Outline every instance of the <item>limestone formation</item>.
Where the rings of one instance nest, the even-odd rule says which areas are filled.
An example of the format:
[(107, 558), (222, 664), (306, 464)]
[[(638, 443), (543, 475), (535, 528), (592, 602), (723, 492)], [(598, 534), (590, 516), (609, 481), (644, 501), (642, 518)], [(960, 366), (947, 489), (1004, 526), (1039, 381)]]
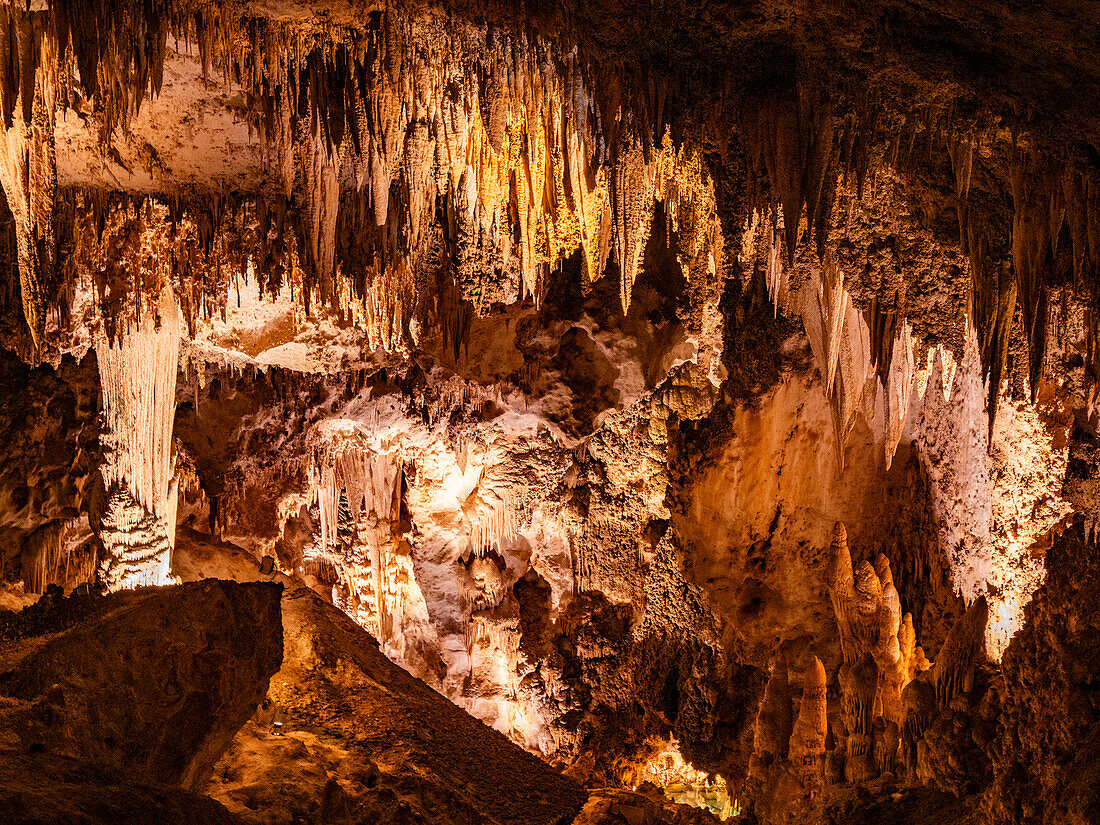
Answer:
[[(912, 821), (947, 825), (977, 809), (999, 822), (1086, 822), (1096, 755), (1082, 686), (1091, 683), (1086, 574), (1059, 547), (1087, 560), (1100, 507), (1100, 87), (1096, 15), (1088, 3), (803, 3), (421, 2), (158, 0), (0, 2), (0, 607), (27, 611), (0, 619), (2, 777), (41, 776), (59, 799), (4, 794), (23, 818), (84, 819), (128, 771), (134, 782), (103, 815), (273, 822), (692, 822), (711, 812), (770, 825)], [(202, 579), (283, 582), (287, 665), (262, 697), (278, 616), (232, 607), (263, 588), (172, 583)], [(234, 814), (172, 789), (200, 785)], [(209, 764), (231, 734), (236, 744), (207, 784)], [(203, 594), (197, 617), (181, 594)]]

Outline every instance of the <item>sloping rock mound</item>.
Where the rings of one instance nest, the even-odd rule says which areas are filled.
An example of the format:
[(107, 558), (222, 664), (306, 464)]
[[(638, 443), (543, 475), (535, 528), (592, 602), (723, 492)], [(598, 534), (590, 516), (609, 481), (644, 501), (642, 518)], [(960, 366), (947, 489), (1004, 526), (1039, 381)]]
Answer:
[(406, 822), (534, 825), (571, 822), (588, 797), (584, 789), (461, 710), (381, 655), (373, 638), (347, 616), (305, 587), (283, 595), (284, 665), (272, 679), (267, 703), (240, 732), (218, 766), (206, 791), (251, 822), (400, 823)]
[(240, 825), (240, 819), (213, 800), (183, 789), (134, 782), (130, 774), (115, 769), (57, 755), (0, 753), (0, 809), (4, 825), (101, 825)]
[(0, 729), (13, 730), (24, 750), (64, 754), (125, 771), (130, 780), (195, 788), (203, 783), (238, 729), (252, 715), (282, 661), (280, 585), (209, 580), (175, 587), (123, 592), (106, 597), (76, 596), (63, 600), (50, 596), (0, 625), (0, 693), (17, 701), (0, 707)]

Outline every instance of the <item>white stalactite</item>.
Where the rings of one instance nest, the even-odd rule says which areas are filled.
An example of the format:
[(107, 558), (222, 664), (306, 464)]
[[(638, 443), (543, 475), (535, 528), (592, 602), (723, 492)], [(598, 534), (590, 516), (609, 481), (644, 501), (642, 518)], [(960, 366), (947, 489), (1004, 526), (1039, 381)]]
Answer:
[(915, 356), (915, 343), (912, 337), (910, 324), (904, 323), (894, 343), (885, 390), (886, 401), (885, 408), (885, 467), (889, 469), (903, 432), (910, 407), (910, 403), (917, 380)]
[(503, 497), (494, 500), (488, 504), (488, 513), (472, 520), (470, 531), (469, 550), (472, 555), (482, 557), (493, 551), (499, 551), (503, 542), (515, 537), (518, 533), (511, 494), (505, 493)]
[(174, 293), (167, 287), (162, 293), (155, 318), (149, 315), (127, 325), (114, 340), (98, 339), (96, 347), (103, 397), (103, 431), (101, 437), (105, 459), (101, 470), (108, 495), (107, 506), (101, 520), (100, 537), (108, 553), (99, 574), (109, 590), (164, 584), (169, 581), (170, 550), (175, 538), (175, 492), (172, 448), (180, 333), (180, 316)]

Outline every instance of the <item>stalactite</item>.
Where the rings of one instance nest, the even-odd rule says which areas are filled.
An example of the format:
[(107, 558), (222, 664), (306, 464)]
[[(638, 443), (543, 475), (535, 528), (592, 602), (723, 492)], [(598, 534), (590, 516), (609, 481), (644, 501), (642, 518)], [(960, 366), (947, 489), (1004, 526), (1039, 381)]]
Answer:
[(103, 336), (95, 343), (103, 397), (103, 478), (109, 501), (98, 532), (108, 554), (98, 575), (110, 590), (168, 582), (171, 546), (174, 542), (175, 523), (171, 520), (176, 508), (169, 498), (176, 491), (173, 482), (172, 439), (180, 334), (180, 318), (175, 296), (168, 287), (162, 291), (156, 314), (131, 321), (112, 342)]
[(492, 552), (500, 552), (503, 543), (514, 538), (518, 531), (516, 521), (515, 508), (511, 494), (506, 492), (502, 497), (494, 499), (487, 504), (488, 514), (479, 512), (470, 518), (471, 523), (467, 549), (468, 554), (477, 557), (482, 557)]
[(42, 594), (51, 583), (65, 586), (81, 584), (90, 580), (94, 575), (96, 567), (95, 547), (88, 544), (90, 533), (87, 517), (72, 519), (60, 519), (47, 523), (30, 534), (25, 541), (21, 553), (21, 560), (25, 590), (29, 593)]
[[(781, 236), (777, 227), (773, 226), (765, 230), (768, 240), (765, 267), (765, 274), (769, 295), (773, 305), (773, 317), (777, 317), (784, 286), (784, 273), (781, 240)], [(829, 317), (821, 306), (820, 311), (822, 318)], [(819, 295), (819, 301), (825, 296)]]
[(1017, 161), (1011, 173), (1012, 195), (1015, 207), (1012, 230), (1012, 258), (1029, 356), (1028, 374), (1033, 404), (1039, 389), (1045, 352), (1049, 309), (1049, 293), (1046, 281), (1047, 259), (1051, 253), (1052, 245), (1049, 199), (1044, 196), (1047, 189), (1028, 172), (1022, 159)]
[(885, 465), (888, 470), (891, 466), (893, 457), (903, 434), (913, 392), (916, 385), (916, 366), (915, 357), (916, 343), (913, 339), (910, 324), (904, 323), (901, 327), (892, 349), (887, 380), (883, 389), (886, 400), (884, 411), (886, 416), (885, 431)]
[(3, 134), (0, 140), (0, 184), (14, 219), (23, 310), (33, 344), (36, 348), (41, 344), (46, 322), (47, 296), (53, 284), (54, 270), (53, 214), (57, 189), (54, 150), (54, 124), (56, 107), (58, 59), (54, 40), (48, 37), (38, 16), (21, 10), (17, 3), (0, 8), (0, 69), (5, 75), (3, 84)]
[(312, 494), (319, 507), (322, 548), (335, 545), (341, 497), (345, 493), (352, 519), (357, 521), (362, 513), (383, 521), (394, 521), (394, 513), (400, 502), (400, 488), (403, 470), (402, 459), (392, 454), (378, 452), (370, 446), (365, 434), (352, 422), (328, 422), (329, 426), (321, 429), (314, 436), (307, 467)]
[(822, 237), (828, 217), (820, 206), (830, 201), (836, 178), (829, 174), (834, 138), (833, 111), (828, 93), (800, 77), (787, 94), (774, 94), (761, 98), (750, 99), (743, 114), (748, 149), (755, 163), (757, 174), (766, 173), (772, 197), (782, 208), (788, 265), (793, 266), (803, 209), (811, 232), (820, 228)]
[(840, 360), (842, 336), (851, 300), (844, 286), (843, 277), (831, 259), (827, 259), (820, 271), (815, 288), (811, 287), (806, 293), (802, 311), (803, 319), (824, 383), (826, 395), (832, 395)]
[(302, 161), (307, 216), (306, 231), (308, 256), (307, 263), (315, 279), (323, 300), (331, 300), (336, 248), (336, 231), (340, 193), (340, 186), (338, 178), (337, 158), (333, 158), (326, 147), (318, 125), (301, 144), (300, 153)]
[(869, 423), (875, 419), (876, 386), (871, 332), (861, 313), (856, 310), (844, 285), (843, 275), (837, 269), (831, 258), (827, 257), (818, 271), (814, 270), (815, 282), (803, 290), (802, 318), (822, 378), (832, 414), (838, 468), (843, 472), (845, 446), (857, 414), (862, 414)]
[(639, 273), (652, 218), (656, 169), (654, 163), (647, 163), (642, 146), (636, 143), (620, 153), (612, 172), (610, 189), (614, 220), (616, 259), (620, 268), (621, 298), (623, 314), (628, 313), (633, 287)]

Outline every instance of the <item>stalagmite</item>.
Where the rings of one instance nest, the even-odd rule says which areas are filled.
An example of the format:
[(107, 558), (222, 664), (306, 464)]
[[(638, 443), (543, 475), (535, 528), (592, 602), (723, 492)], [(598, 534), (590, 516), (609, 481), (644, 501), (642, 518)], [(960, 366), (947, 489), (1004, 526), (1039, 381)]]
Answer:
[(109, 590), (164, 584), (169, 581), (170, 552), (175, 532), (175, 504), (168, 499), (175, 494), (172, 437), (176, 400), (175, 395), (180, 339), (180, 318), (176, 298), (170, 288), (163, 289), (155, 315), (142, 317), (120, 330), (114, 342), (102, 337), (95, 343), (103, 396), (103, 477), (108, 503), (100, 519), (99, 534), (107, 553), (98, 575)]
[(855, 586), (851, 556), (848, 546), (846, 529), (843, 523), (839, 521), (835, 524), (831, 543), (827, 582), (832, 604), (838, 625), (843, 657), (846, 664), (853, 664), (858, 656), (858, 646), (852, 621), (856, 601)]
[(843, 667), (839, 674), (842, 696), (842, 715), (847, 731), (847, 759), (845, 765), (846, 776), (849, 782), (861, 782), (873, 775), (872, 762), (872, 732), (875, 716), (875, 708), (879, 677), (878, 667), (870, 653), (865, 653), (855, 664)]
[(878, 771), (893, 770), (905, 714), (903, 696), (907, 686), (920, 667), (911, 615), (902, 616), (900, 600), (889, 561), (884, 554), (878, 554), (873, 565), (865, 559), (853, 570), (843, 525), (838, 522), (834, 531), (827, 581), (838, 626), (844, 663), (839, 673), (843, 713), (848, 735), (844, 768), (849, 781), (862, 781)]
[(803, 691), (797, 720), (790, 738), (789, 757), (804, 780), (814, 780), (822, 775), (827, 733), (826, 675), (822, 662), (815, 655), (807, 666), (803, 679)]
[(793, 730), (793, 706), (785, 658), (781, 657), (773, 666), (772, 672), (765, 687), (764, 697), (754, 727), (753, 752), (753, 761), (764, 765), (786, 757)]
[(848, 620), (857, 644), (862, 651), (870, 651), (878, 641), (880, 629), (879, 615), (883, 606), (882, 584), (869, 560), (863, 560), (854, 569), (854, 589), (855, 599)]
[(956, 622), (949, 633), (935, 661), (934, 676), (936, 700), (941, 708), (946, 708), (953, 698), (965, 690), (974, 668), (985, 659), (985, 630), (988, 619), (988, 605), (984, 596), (980, 596), (969, 607), (963, 617)]

